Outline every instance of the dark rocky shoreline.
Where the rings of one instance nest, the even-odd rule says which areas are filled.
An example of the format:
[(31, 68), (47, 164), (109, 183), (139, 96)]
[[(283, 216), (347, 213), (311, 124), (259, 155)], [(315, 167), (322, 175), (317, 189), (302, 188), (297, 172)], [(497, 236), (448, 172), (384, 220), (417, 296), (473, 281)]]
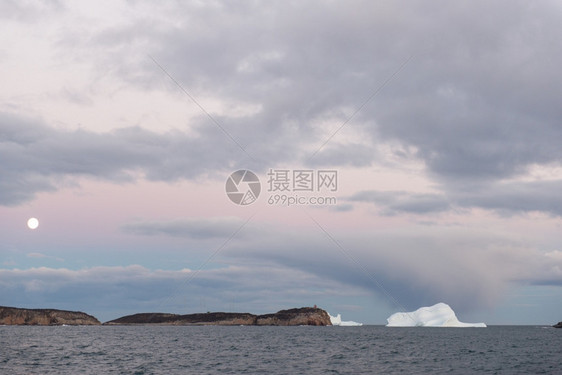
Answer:
[(143, 313), (126, 316), (104, 323), (104, 325), (245, 325), (294, 326), (301, 325), (324, 326), (331, 325), (330, 317), (327, 312), (318, 308), (305, 307), (286, 310), (282, 310), (276, 313), (261, 315), (256, 315), (248, 313), (237, 313), (215, 312), (182, 315), (161, 313)]
[(83, 312), (52, 309), (28, 309), (0, 306), (0, 324), (5, 325), (100, 325), (101, 323), (94, 317)]
[[(329, 314), (324, 310), (314, 307), (304, 307), (285, 310), (270, 314), (258, 315), (247, 313), (238, 313), (216, 312), (189, 314), (184, 315), (163, 313), (142, 313), (125, 316), (102, 324), (107, 325), (220, 325), (295, 326), (301, 325), (324, 326), (331, 325)], [(99, 320), (92, 316), (82, 312), (53, 309), (28, 309), (0, 306), (0, 325), (100, 325)]]

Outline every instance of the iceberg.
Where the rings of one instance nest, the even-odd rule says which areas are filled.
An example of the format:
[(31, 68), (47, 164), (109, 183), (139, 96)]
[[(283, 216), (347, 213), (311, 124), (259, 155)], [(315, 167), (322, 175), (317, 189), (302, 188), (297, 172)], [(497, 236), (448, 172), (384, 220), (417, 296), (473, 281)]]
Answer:
[(337, 314), (335, 317), (330, 314), (329, 315), (332, 326), (361, 326), (364, 324), (352, 321), (342, 321), (341, 316), (341, 314)]
[(451, 307), (444, 303), (438, 303), (429, 307), (422, 307), (415, 311), (411, 312), (399, 312), (391, 315), (387, 320), (387, 327), (412, 327), (416, 326), (429, 327), (486, 327), (486, 323), (464, 323), (459, 321)]

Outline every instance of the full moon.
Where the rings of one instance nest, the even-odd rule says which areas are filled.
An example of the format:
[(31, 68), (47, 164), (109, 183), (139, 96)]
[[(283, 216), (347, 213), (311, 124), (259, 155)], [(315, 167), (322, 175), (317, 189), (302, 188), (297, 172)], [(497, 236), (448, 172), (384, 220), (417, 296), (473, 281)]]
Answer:
[(27, 221), (27, 225), (31, 230), (35, 229), (39, 226), (39, 222), (37, 218), (31, 218)]

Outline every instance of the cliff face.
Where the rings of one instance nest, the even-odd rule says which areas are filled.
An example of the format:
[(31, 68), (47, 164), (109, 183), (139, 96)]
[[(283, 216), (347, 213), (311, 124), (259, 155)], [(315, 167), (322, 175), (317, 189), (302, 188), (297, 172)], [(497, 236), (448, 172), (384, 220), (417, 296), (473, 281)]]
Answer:
[(104, 323), (106, 325), (135, 324), (185, 325), (269, 325), (284, 326), (307, 325), (323, 326), (332, 325), (327, 311), (317, 308), (306, 307), (287, 310), (283, 310), (273, 314), (259, 315), (255, 315), (247, 313), (227, 313), (221, 312), (183, 315), (160, 313), (143, 313), (126, 316)]
[(5, 325), (90, 325), (97, 325), (102, 324), (94, 317), (82, 312), (77, 312), (52, 309), (26, 309), (0, 306), (0, 324)]

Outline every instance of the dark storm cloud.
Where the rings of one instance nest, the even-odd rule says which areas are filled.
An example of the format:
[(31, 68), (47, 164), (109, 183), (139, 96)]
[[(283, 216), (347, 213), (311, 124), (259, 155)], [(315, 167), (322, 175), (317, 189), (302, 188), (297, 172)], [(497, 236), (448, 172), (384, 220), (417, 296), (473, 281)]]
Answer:
[(503, 215), (511, 215), (520, 213), (541, 212), (556, 216), (562, 216), (562, 198), (560, 194), (562, 190), (562, 180), (548, 180), (546, 181), (534, 181), (502, 182), (478, 185), (470, 185), (470, 189), (464, 188), (449, 194), (417, 194), (404, 191), (363, 191), (352, 195), (348, 200), (354, 202), (370, 202), (379, 207), (381, 214), (392, 215), (403, 213), (423, 214), (443, 212), (455, 207), (460, 208), (481, 208), (494, 211)]
[[(356, 127), (371, 134), (371, 139), (363, 138), (367, 146), (344, 149), (338, 143), (338, 133), (312, 161), (319, 164), (368, 165), (381, 156), (364, 149), (381, 142), (396, 141), (415, 150), (415, 155), (426, 163), (432, 176), (448, 191), (467, 181), (493, 181), (523, 173), (533, 164), (561, 163), (562, 159), (562, 128), (559, 124), (562, 113), (557, 101), (562, 95), (562, 79), (558, 71), (562, 61), (562, 49), (557, 47), (562, 36), (559, 26), (560, 5), (555, 2), (502, 1), (496, 2), (408, 2), (408, 8), (397, 2), (357, 2), (352, 4), (306, 2), (280, 5), (255, 3), (217, 3), (205, 6), (182, 5), (172, 14), (162, 8), (160, 17), (182, 18), (182, 23), (161, 23), (156, 16), (139, 31), (138, 24), (104, 31), (97, 38), (98, 48), (122, 46), (122, 52), (139, 57), (123, 66), (121, 78), (135, 85), (157, 84), (160, 73), (143, 55), (149, 52), (178, 80), (197, 95), (212, 94), (227, 99), (232, 98), (260, 105), (262, 110), (238, 123), (225, 117), (222, 121), (258, 156), (270, 162), (297, 153), (304, 161), (335, 128), (314, 126), (315, 121), (329, 119), (340, 125), (383, 84), (410, 55), (414, 57), (404, 69), (373, 98), (343, 130), (351, 133)], [(147, 50), (131, 50), (141, 43)]]
[(562, 180), (554, 180), (552, 181), (516, 182), (512, 183), (499, 183), (488, 187), (483, 191), (464, 194), (458, 197), (459, 204), (468, 207), (480, 207), (508, 213), (539, 211), (551, 214), (557, 216), (562, 216), (562, 197), (559, 195), (562, 190)]
[(562, 155), (559, 145), (562, 138), (562, 127), (558, 126), (562, 111), (555, 101), (562, 93), (562, 81), (556, 67), (562, 60), (562, 49), (554, 47), (554, 41), (562, 36), (561, 31), (557, 26), (561, 7), (555, 2), (541, 3), (539, 7), (529, 2), (519, 1), (508, 4), (471, 2), (471, 6), (454, 3), (444, 6), (441, 13), (432, 13), (432, 24), (420, 31), (426, 41), (423, 52), (416, 56), (416, 61), (379, 101), (376, 112), (370, 112), (376, 117), (379, 135), (384, 139), (395, 139), (417, 149), (417, 156), (424, 160), (434, 176), (448, 186), (455, 188), (459, 182), (492, 181), (523, 173), (532, 164), (561, 163)]
[[(303, 158), (309, 157), (334, 129), (345, 121), (353, 111), (359, 107), (409, 55), (400, 53), (385, 57), (385, 62), (376, 63), (383, 51), (378, 48), (383, 36), (370, 29), (371, 17), (384, 19), (373, 9), (366, 13), (353, 7), (317, 6), (313, 3), (285, 5), (270, 4), (265, 6), (242, 2), (234, 6), (227, 3), (202, 6), (183, 5), (168, 14), (164, 8), (160, 17), (181, 18), (182, 22), (158, 22), (158, 16), (151, 20), (143, 19), (131, 25), (104, 30), (90, 38), (87, 51), (98, 64), (99, 69), (112, 71), (115, 77), (137, 87), (165, 88), (174, 92), (180, 91), (147, 56), (152, 56), (195, 98), (210, 95), (223, 99), (258, 105), (262, 110), (241, 120), (227, 116), (217, 119), (257, 157), (271, 163), (294, 154)], [(358, 148), (341, 153), (336, 139), (333, 144), (334, 150), (328, 148), (314, 158), (314, 162), (323, 164), (336, 162), (340, 164), (366, 165), (371, 163), (375, 155)], [(76, 46), (75, 37), (66, 33), (61, 43)], [(331, 120), (331, 127), (320, 126), (315, 123)], [(115, 51), (121, 58), (103, 53), (108, 50)]]
[[(396, 197), (386, 204), (396, 211), (429, 212), (445, 209), (449, 200), (454, 204), (497, 206), (487, 200), (493, 197), (482, 188), (481, 197), (461, 194), (470, 185), (483, 186), (526, 173), (530, 165), (557, 165), (562, 161), (562, 111), (557, 99), (562, 97), (562, 77), (558, 71), (562, 62), (560, 8), (557, 2), (502, 1), (488, 2), (413, 1), (408, 3), (359, 1), (348, 4), (309, 1), (288, 4), (237, 2), (161, 5), (142, 2), (130, 3), (133, 18), (128, 23), (88, 29), (64, 25), (54, 46), (64, 63), (89, 62), (95, 71), (142, 90), (167, 90), (185, 98), (186, 105), (195, 106), (151, 59), (150, 55), (195, 98), (207, 97), (249, 105), (260, 109), (242, 117), (210, 113), (263, 168), (300, 161), (316, 165), (367, 166), (384, 159), (375, 146), (393, 141), (408, 149), (427, 166), (429, 174), (448, 199), (443, 202), (428, 196)], [(41, 148), (19, 158), (9, 172), (3, 164), (2, 204), (21, 202), (31, 198), (34, 192), (55, 188), (50, 177), (77, 173), (114, 179), (130, 177), (130, 170), (140, 169), (151, 179), (169, 180), (194, 177), (205, 171), (223, 168), (229, 159), (241, 160), (247, 156), (203, 114), (189, 125), (200, 137), (196, 140), (181, 134), (156, 134), (137, 128), (99, 135), (76, 132), (68, 135), (44, 127), (40, 130), (57, 142), (39, 142)], [(522, 201), (531, 201), (522, 208), (533, 206), (532, 200), (541, 196), (540, 183), (520, 193)], [(338, 133), (333, 133), (364, 103), (364, 107)], [(352, 143), (346, 136), (361, 134), (361, 144)], [(311, 160), (311, 156), (330, 135), (335, 135)], [(412, 59), (396, 76), (392, 76), (411, 55)], [(42, 159), (32, 167), (29, 158)], [(74, 151), (80, 146), (84, 151), (82, 155)]]
[(134, 181), (139, 175), (150, 180), (172, 181), (187, 178), (194, 178), (205, 173), (214, 173), (229, 167), (229, 161), (240, 155), (240, 151), (223, 138), (214, 133), (214, 140), (193, 136), (177, 131), (161, 134), (135, 127), (120, 129), (106, 133), (99, 133), (83, 130), (66, 131), (53, 128), (36, 121), (23, 119), (12, 115), (0, 114), (0, 205), (16, 205), (34, 198), (36, 192), (56, 190), (65, 180), (80, 177), (88, 177), (109, 180), (119, 183)]
[(406, 192), (386, 191), (362, 191), (353, 195), (348, 199), (351, 201), (370, 202), (382, 207), (382, 214), (392, 215), (403, 212), (410, 213), (424, 214), (429, 213), (446, 211), (450, 208), (450, 204), (444, 196), (440, 194), (411, 194)]

